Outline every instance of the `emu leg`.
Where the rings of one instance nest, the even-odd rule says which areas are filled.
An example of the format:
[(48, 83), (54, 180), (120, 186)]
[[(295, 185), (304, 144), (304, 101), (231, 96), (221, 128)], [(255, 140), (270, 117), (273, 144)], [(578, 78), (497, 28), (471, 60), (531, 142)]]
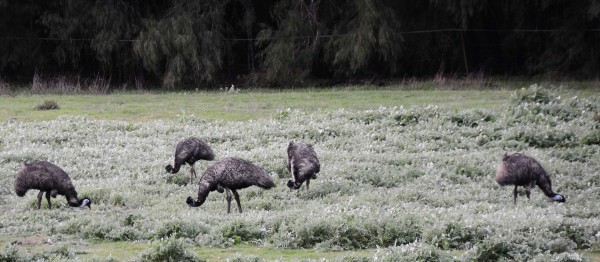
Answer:
[(46, 191), (46, 197), (48, 204), (48, 209), (51, 209), (51, 204), (50, 199), (51, 193), (50, 191)]
[(516, 206), (517, 191), (517, 187), (515, 184), (515, 187), (513, 191), (513, 195), (514, 203)]
[(233, 192), (235, 199), (237, 203), (239, 213), (242, 213), (242, 210), (239, 196), (237, 192), (237, 191), (232, 189), (231, 191)]
[(535, 184), (535, 182), (533, 182), (531, 183), (525, 187), (526, 189), (526, 195), (529, 201), (530, 197), (531, 189), (534, 188)]
[(193, 177), (196, 177), (196, 172), (193, 164), (191, 165), (190, 174), (190, 184), (194, 183), (193, 182)]
[(225, 189), (227, 196), (226, 195), (227, 205), (227, 211), (228, 215), (230, 213), (230, 209), (232, 197), (231, 192), (229, 189)]
[(41, 203), (42, 197), (44, 192), (40, 190), (39, 194), (38, 195), (38, 201), (37, 206), (39, 210), (41, 207)]
[(306, 182), (306, 188), (308, 192), (309, 187), (310, 179), (307, 179)]

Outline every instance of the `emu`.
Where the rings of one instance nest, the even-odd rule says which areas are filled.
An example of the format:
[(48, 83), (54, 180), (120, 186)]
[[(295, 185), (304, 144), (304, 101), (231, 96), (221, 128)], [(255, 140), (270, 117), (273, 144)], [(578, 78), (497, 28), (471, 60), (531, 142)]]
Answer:
[(565, 197), (553, 192), (550, 179), (545, 171), (538, 161), (533, 158), (523, 154), (516, 153), (511, 155), (504, 154), (501, 162), (496, 171), (496, 181), (500, 186), (509, 185), (514, 185), (513, 196), (514, 204), (516, 204), (517, 192), (517, 186), (523, 186), (526, 190), (526, 195), (529, 200), (531, 189), (537, 185), (543, 192), (546, 196), (557, 202), (565, 202)]
[(213, 150), (208, 146), (206, 142), (201, 139), (194, 137), (190, 137), (181, 141), (177, 144), (174, 159), (173, 165), (167, 165), (165, 168), (166, 172), (169, 173), (174, 174), (178, 172), (181, 166), (187, 163), (191, 166), (190, 173), (190, 185), (193, 181), (193, 177), (196, 177), (196, 172), (194, 166), (195, 162), (199, 160), (206, 160), (210, 161), (214, 160), (215, 156)]
[(238, 158), (226, 158), (209, 167), (203, 174), (199, 181), (198, 199), (197, 201), (188, 196), (186, 203), (192, 207), (196, 207), (200, 206), (204, 203), (209, 192), (217, 190), (220, 194), (226, 191), (227, 209), (227, 213), (230, 213), (230, 209), (232, 197), (231, 192), (236, 200), (239, 213), (243, 213), (242, 212), (239, 196), (236, 190), (246, 188), (255, 185), (265, 189), (273, 188), (275, 185), (272, 179), (264, 169), (253, 164), (245, 160)]
[(91, 209), (91, 202), (89, 198), (85, 197), (79, 201), (77, 193), (68, 175), (59, 167), (47, 161), (37, 161), (29, 163), (24, 162), (17, 174), (14, 183), (14, 190), (19, 197), (23, 197), (29, 189), (39, 189), (37, 207), (41, 208), (42, 195), (45, 191), (49, 209), (51, 208), (50, 195), (54, 198), (58, 195), (65, 195), (69, 205), (73, 207), (84, 207), (86, 206)]
[(288, 180), (287, 185), (290, 189), (298, 189), (301, 187), (302, 183), (306, 181), (306, 188), (308, 191), (309, 187), (310, 179), (315, 179), (317, 178), (316, 174), (320, 172), (320, 164), (312, 145), (303, 143), (298, 143), (290, 142), (287, 148), (287, 169), (291, 172), (293, 180)]

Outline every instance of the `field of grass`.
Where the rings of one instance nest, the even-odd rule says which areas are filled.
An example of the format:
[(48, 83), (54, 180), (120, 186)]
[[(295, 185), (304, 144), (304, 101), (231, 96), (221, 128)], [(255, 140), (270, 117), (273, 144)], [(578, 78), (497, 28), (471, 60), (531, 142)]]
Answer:
[[(164, 120), (168, 121), (188, 115), (207, 120), (242, 121), (270, 118), (278, 111), (289, 108), (310, 112), (318, 110), (333, 110), (341, 108), (356, 110), (374, 109), (380, 106), (417, 106), (436, 105), (443, 109), (452, 110), (460, 110), (474, 108), (499, 109), (508, 99), (514, 90), (530, 85), (523, 81), (510, 82), (505, 80), (492, 89), (469, 89), (435, 88), (429, 83), (419, 83), (412, 86), (401, 85), (378, 88), (359, 86), (313, 89), (256, 89), (252, 90), (238, 89), (234, 92), (197, 90), (168, 93), (152, 92), (145, 93), (125, 92), (118, 91), (108, 95), (88, 95), (84, 94), (70, 95), (38, 95), (27, 92), (15, 92), (13, 96), (0, 96), (0, 121), (15, 119), (26, 121), (43, 121), (52, 120), (62, 115), (75, 115), (108, 120), (122, 120), (136, 122), (156, 120)], [(600, 91), (600, 84), (593, 82), (565, 83), (570, 94), (584, 97), (592, 96)], [(38, 111), (33, 109), (46, 101), (56, 101), (61, 110)]]
[[(218, 261), (228, 258), (237, 261), (323, 259), (337, 261), (360, 260), (388, 261), (486, 261), (502, 259), (518, 261), (574, 261), (597, 260), (600, 249), (600, 143), (599, 94), (588, 90), (574, 92), (550, 90), (534, 86), (526, 89), (462, 91), (452, 90), (352, 90), (239, 92), (235, 94), (216, 92), (201, 92), (190, 94), (118, 94), (102, 96), (32, 96), (0, 97), (0, 245), (0, 260), (120, 260), (162, 261), (167, 258)], [(232, 155), (249, 160), (269, 171), (277, 186), (269, 191), (253, 187), (239, 191), (244, 213), (227, 214), (224, 194), (212, 192), (202, 207), (190, 208), (184, 203), (187, 196), (196, 197), (198, 186), (187, 184), (189, 178), (187, 165), (176, 175), (164, 174), (164, 166), (170, 163), (176, 142), (187, 136), (201, 136), (212, 146), (219, 160)], [(12, 190), (13, 178), (24, 160), (48, 160), (62, 167), (70, 176), (80, 195), (92, 198), (92, 209), (69, 208), (62, 196), (52, 200), (54, 209), (35, 209), (37, 192), (30, 191), (21, 199)], [(551, 202), (536, 187), (528, 201), (521, 189), (517, 205), (512, 205), (512, 188), (498, 186), (494, 180), (496, 166), (505, 152), (522, 152), (537, 158), (550, 174), (555, 191), (568, 197), (565, 204)], [(290, 176), (285, 167), (285, 148), (290, 140), (313, 143), (322, 164), (321, 172), (308, 190), (291, 191), (284, 185)], [(61, 110), (30, 112), (35, 105), (49, 98), (57, 100)], [(204, 161), (195, 164), (199, 173), (212, 163)], [(149, 113), (147, 108), (166, 108), (167, 113)]]
[[(510, 96), (510, 90), (462, 91), (453, 90), (439, 91), (391, 90), (331, 90), (309, 91), (276, 91), (269, 90), (244, 92), (233, 94), (221, 92), (159, 93), (144, 94), (120, 93), (108, 95), (57, 95), (0, 97), (0, 122), (12, 118), (27, 121), (37, 121), (52, 120), (61, 115), (78, 115), (101, 119), (123, 120), (138, 122), (154, 120), (172, 120), (184, 115), (193, 115), (204, 120), (230, 120), (243, 121), (253, 119), (271, 118), (276, 111), (290, 108), (306, 111), (329, 110), (341, 108), (358, 109), (371, 109), (380, 106), (415, 105), (436, 104), (451, 109), (482, 107), (497, 108)], [(36, 111), (32, 109), (47, 100), (57, 101), (61, 110)]]

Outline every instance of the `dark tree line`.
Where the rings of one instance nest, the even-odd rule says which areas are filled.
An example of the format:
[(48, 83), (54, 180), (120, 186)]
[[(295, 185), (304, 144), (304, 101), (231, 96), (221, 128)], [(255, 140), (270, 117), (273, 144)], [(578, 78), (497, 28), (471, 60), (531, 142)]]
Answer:
[(446, 0), (411, 1), (405, 0), (210, 0), (197, 1), (115, 0), (81, 1), (77, 0), (33, 1), (0, 0), (0, 77), (15, 81), (28, 81), (35, 73), (110, 77), (114, 83), (122, 83), (145, 79), (159, 83), (166, 88), (193, 83), (218, 85), (224, 82), (241, 82), (264, 85), (300, 84), (315, 79), (388, 78), (429, 76), (442, 72), (464, 75), (475, 71), (490, 75), (554, 75), (584, 78), (597, 77), (600, 67), (600, 1), (540, 0), (536, 1)]

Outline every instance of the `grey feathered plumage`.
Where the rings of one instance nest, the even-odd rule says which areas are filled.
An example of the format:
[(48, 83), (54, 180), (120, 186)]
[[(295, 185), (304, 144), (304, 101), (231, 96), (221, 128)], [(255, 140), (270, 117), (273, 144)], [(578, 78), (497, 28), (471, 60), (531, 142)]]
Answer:
[(214, 160), (215, 156), (214, 152), (211, 148), (204, 140), (194, 137), (189, 137), (179, 142), (176, 147), (174, 158), (173, 165), (167, 165), (165, 168), (166, 172), (174, 174), (177, 173), (182, 165), (188, 164), (191, 166), (190, 171), (190, 183), (192, 183), (193, 179), (196, 175), (194, 165), (196, 161), (201, 160), (206, 160), (210, 161)]
[(518, 185), (526, 188), (526, 195), (529, 200), (530, 194), (530, 190), (537, 185), (544, 193), (548, 197), (555, 201), (561, 202), (565, 202), (565, 197), (553, 192), (550, 179), (543, 167), (542, 167), (538, 161), (531, 157), (520, 153), (516, 153), (511, 155), (504, 154), (501, 162), (497, 168), (495, 181), (501, 186), (508, 185), (515, 185), (513, 192), (514, 203), (516, 204), (517, 190)]
[(54, 199), (57, 195), (65, 195), (69, 205), (75, 207), (82, 207), (87, 206), (91, 209), (91, 202), (88, 198), (78, 199), (76, 190), (66, 172), (59, 167), (47, 161), (36, 161), (30, 163), (24, 162), (21, 168), (16, 175), (14, 183), (14, 189), (17, 195), (21, 197), (25, 195), (28, 190), (33, 189), (40, 190), (37, 203), (38, 209), (41, 207), (41, 201), (43, 193), (46, 192), (46, 198), (48, 202), (48, 207), (51, 208), (50, 197), (51, 195)]
[(306, 182), (307, 190), (309, 187), (310, 179), (315, 179), (317, 178), (316, 174), (320, 172), (320, 162), (311, 144), (299, 143), (290, 142), (287, 148), (287, 169), (291, 172), (293, 180), (288, 180), (287, 186), (292, 189), (299, 189), (304, 182)]
[(186, 203), (193, 207), (201, 206), (205, 201), (209, 193), (216, 190), (221, 193), (226, 190), (228, 205), (227, 211), (230, 213), (230, 207), (232, 198), (231, 193), (232, 192), (237, 203), (239, 212), (242, 212), (239, 196), (236, 190), (246, 188), (255, 185), (265, 189), (269, 189), (275, 186), (274, 182), (266, 170), (245, 160), (237, 158), (226, 158), (212, 165), (205, 171), (200, 179), (198, 194), (198, 201), (194, 200), (190, 197), (187, 198)]

